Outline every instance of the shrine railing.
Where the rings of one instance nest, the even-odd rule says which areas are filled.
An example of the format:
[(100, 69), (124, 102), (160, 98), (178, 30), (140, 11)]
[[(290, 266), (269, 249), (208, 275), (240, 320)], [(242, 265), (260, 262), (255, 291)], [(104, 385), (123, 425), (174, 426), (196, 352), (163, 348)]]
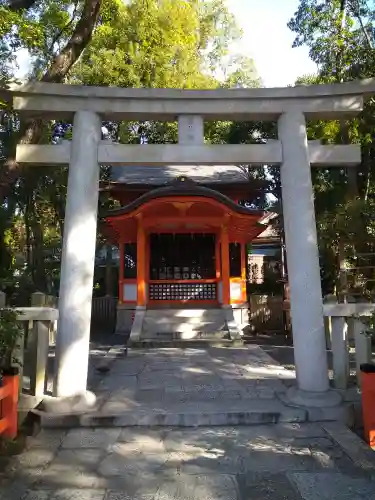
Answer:
[(206, 280), (205, 282), (188, 280), (172, 281), (160, 281), (156, 282), (150, 281), (149, 286), (149, 300), (152, 301), (188, 302), (192, 301), (209, 302), (214, 302), (218, 300), (218, 285), (216, 281), (212, 280)]
[(369, 328), (360, 320), (367, 316), (373, 316), (375, 313), (375, 303), (336, 303), (332, 301), (324, 304), (324, 315), (328, 320), (326, 325), (327, 343), (332, 350), (333, 360), (333, 378), (335, 387), (339, 389), (343, 389), (347, 388), (350, 374), (349, 361), (350, 343), (354, 343), (355, 357), (355, 364), (358, 388), (361, 384), (361, 379), (360, 364), (372, 362), (372, 344), (371, 337), (366, 332)]

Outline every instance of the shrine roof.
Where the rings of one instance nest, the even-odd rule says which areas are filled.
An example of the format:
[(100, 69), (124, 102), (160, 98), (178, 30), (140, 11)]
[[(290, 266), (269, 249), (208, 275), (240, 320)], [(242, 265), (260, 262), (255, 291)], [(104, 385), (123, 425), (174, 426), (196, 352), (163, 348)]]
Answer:
[(167, 185), (151, 190), (125, 206), (108, 211), (105, 217), (115, 217), (121, 215), (130, 213), (149, 201), (154, 199), (172, 196), (190, 196), (205, 197), (213, 199), (221, 203), (237, 213), (247, 215), (261, 217), (264, 215), (264, 211), (251, 209), (239, 205), (223, 194), (213, 189), (202, 186), (190, 178), (183, 176), (179, 176)]
[(210, 166), (204, 165), (192, 165), (187, 166), (177, 165), (155, 166), (140, 166), (113, 166), (111, 169), (111, 181), (118, 183), (131, 184), (158, 185), (162, 186), (181, 176), (185, 176), (197, 183), (211, 184), (244, 183), (249, 182), (246, 174), (239, 166), (233, 165), (214, 165)]

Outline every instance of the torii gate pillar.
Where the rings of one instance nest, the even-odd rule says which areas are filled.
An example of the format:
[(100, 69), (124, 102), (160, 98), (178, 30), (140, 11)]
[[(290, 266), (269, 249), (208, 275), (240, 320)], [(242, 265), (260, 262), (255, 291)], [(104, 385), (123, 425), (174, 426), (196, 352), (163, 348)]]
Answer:
[(101, 121), (98, 114), (88, 111), (79, 111), (74, 115), (71, 154), (68, 181), (61, 269), (58, 331), (57, 335), (54, 396), (69, 397), (86, 391), (88, 368), (92, 295), (96, 241), (99, 180), (98, 150), (101, 139)]

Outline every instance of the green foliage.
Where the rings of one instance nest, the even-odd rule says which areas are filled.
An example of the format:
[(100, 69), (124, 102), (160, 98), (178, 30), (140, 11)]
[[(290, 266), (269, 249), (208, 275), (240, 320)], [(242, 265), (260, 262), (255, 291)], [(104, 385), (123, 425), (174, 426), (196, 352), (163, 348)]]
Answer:
[(242, 55), (237, 55), (232, 57), (227, 61), (224, 73), (226, 77), (223, 86), (225, 88), (256, 88), (261, 86), (261, 81), (258, 75), (253, 59)]
[(294, 42), (295, 48), (306, 44), (310, 50), (310, 57), (319, 66), (319, 74), (338, 81), (345, 79), (346, 74), (351, 72), (356, 61), (372, 51), (373, 43), (373, 32), (374, 4), (365, 0), (332, 0), (328, 2), (324, 0), (300, 0), (298, 9), (287, 25), (296, 35)]
[[(89, 85), (109, 85), (127, 87), (217, 88), (220, 84), (215, 75), (223, 74), (224, 86), (257, 86), (259, 82), (252, 59), (229, 56), (228, 49), (242, 34), (223, 0), (102, 0), (99, 17), (95, 25), (92, 37), (75, 66), (65, 75), (65, 82)], [(56, 294), (58, 287), (67, 182), (67, 169), (51, 168), (22, 169), (12, 184), (0, 209), (0, 281), (15, 304), (24, 305), (30, 292), (37, 290), (50, 294)], [(0, 86), (5, 87), (14, 76), (15, 53), (19, 49), (27, 49), (31, 63), (29, 78), (38, 80), (46, 73), (71, 38), (80, 20), (87, 0), (37, 0), (30, 8), (10, 10), (8, 0), (0, 0)], [(111, 138), (128, 143), (177, 143), (177, 124), (156, 122), (134, 123), (109, 123)], [(10, 157), (25, 125), (3, 107), (0, 111), (0, 167)], [(226, 123), (223, 130), (213, 124), (208, 125), (208, 141), (226, 141), (231, 125)], [(52, 143), (55, 122), (45, 122), (37, 142)], [(100, 201), (99, 212), (113, 205), (114, 201), (103, 196)], [(108, 169), (103, 168), (101, 174), (103, 180), (108, 180)], [(65, 138), (71, 138), (71, 129), (67, 128)], [(98, 242), (102, 241), (102, 235), (98, 233)]]
[(80, 0), (73, 1), (69, 0), (39, 0), (32, 8), (13, 11), (6, 7), (7, 2), (0, 0), (0, 37), (12, 51), (22, 48), (29, 50), (34, 66), (33, 70), (34, 76), (43, 71), (71, 36), (82, 12), (84, 1)]
[(221, 62), (228, 53), (230, 45), (241, 37), (242, 33), (237, 24), (233, 15), (228, 10), (222, 0), (194, 0), (192, 3), (198, 11), (199, 23), (199, 50), (204, 56), (203, 62), (208, 61), (205, 68), (214, 71), (221, 67)]
[[(369, 252), (375, 240), (374, 227), (375, 171), (373, 139), (375, 133), (374, 110), (374, 100), (367, 101), (363, 113), (355, 119), (348, 121), (318, 121), (308, 123), (308, 137), (329, 144), (350, 142), (360, 144), (362, 149), (362, 162), (356, 171), (349, 172), (345, 169), (319, 169), (312, 172), (315, 195), (315, 203), (324, 293), (332, 293), (339, 280), (339, 260), (340, 248), (345, 254), (345, 265), (357, 267), (356, 254), (362, 252)], [(322, 0), (300, 0), (298, 9), (287, 26), (295, 33), (294, 46), (307, 45), (310, 50), (310, 56), (318, 65), (318, 75), (306, 75), (297, 80), (296, 84), (336, 83), (361, 78), (372, 77), (375, 60), (373, 47), (374, 33), (375, 6), (373, 1), (355, 0), (333, 0), (329, 2)], [(371, 276), (365, 270), (356, 272), (354, 278), (357, 283), (361, 282), (361, 293), (365, 295), (374, 291), (374, 282), (367, 280)]]
[(139, 0), (126, 3), (108, 1), (104, 3), (101, 22), (95, 32), (92, 42), (77, 65), (71, 77), (71, 82), (93, 85), (113, 85), (127, 87), (184, 88), (211, 88), (217, 86), (217, 82), (212, 76), (212, 71), (219, 66), (222, 59), (227, 53), (228, 47), (240, 33), (235, 24), (233, 17), (226, 8), (222, 0), (196, 0), (188, 2), (184, 0)]
[(17, 320), (17, 311), (10, 309), (4, 309), (0, 311), (0, 368), (5, 369), (10, 368), (12, 364), (20, 362), (13, 355), (14, 352), (19, 340), (23, 334), (23, 330), (21, 324)]

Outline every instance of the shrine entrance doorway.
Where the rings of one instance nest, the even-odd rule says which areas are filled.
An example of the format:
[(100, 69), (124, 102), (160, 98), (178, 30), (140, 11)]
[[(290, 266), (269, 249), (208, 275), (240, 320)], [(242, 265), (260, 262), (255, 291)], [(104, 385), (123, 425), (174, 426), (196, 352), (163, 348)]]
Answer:
[(149, 262), (149, 302), (165, 301), (170, 302), (196, 302), (217, 303), (218, 299), (217, 255), (216, 248), (217, 235), (212, 233), (202, 233), (187, 232), (183, 233), (150, 233), (149, 238), (150, 257)]

